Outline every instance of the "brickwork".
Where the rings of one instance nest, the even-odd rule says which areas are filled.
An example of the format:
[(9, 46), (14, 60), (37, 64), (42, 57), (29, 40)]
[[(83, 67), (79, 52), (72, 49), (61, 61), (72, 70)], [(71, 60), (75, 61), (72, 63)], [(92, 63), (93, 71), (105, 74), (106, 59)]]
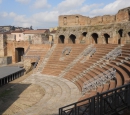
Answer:
[[(55, 41), (55, 43), (65, 43), (65, 44), (69, 43), (73, 43), (74, 42), (70, 42), (71, 37), (69, 36), (74, 35), (75, 37), (75, 41), (74, 43), (78, 44), (76, 43), (99, 44), (110, 44), (108, 43), (115, 44), (126, 44), (128, 40), (129, 42), (130, 40), (130, 33), (129, 35), (130, 25), (129, 23), (130, 19), (130, 7), (129, 7), (127, 8), (126, 8), (119, 10), (117, 14), (113, 15), (95, 16), (97, 17), (90, 18), (85, 16), (79, 15), (63, 15), (59, 16), (59, 27), (57, 30)], [(95, 42), (95, 38), (91, 35), (96, 34), (97, 34), (97, 42)], [(61, 40), (60, 36), (62, 35), (64, 38), (64, 40)], [(86, 32), (86, 35), (83, 35), (84, 32)], [(106, 33), (108, 37), (109, 36), (108, 38), (106, 37)]]

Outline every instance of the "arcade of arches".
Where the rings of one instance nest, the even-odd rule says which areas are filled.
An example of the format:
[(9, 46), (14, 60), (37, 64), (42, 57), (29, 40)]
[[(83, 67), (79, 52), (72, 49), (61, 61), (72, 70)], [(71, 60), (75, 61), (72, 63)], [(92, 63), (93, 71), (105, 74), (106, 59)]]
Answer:
[(92, 42), (93, 43), (97, 44), (98, 42), (98, 34), (97, 33), (93, 33), (92, 36), (93, 39)]
[(76, 36), (72, 34), (69, 36), (69, 37), (68, 43), (72, 44), (70, 43), (75, 44), (75, 42)]
[(105, 43), (108, 44), (109, 42), (109, 40), (107, 40), (111, 37), (110, 36), (109, 34), (104, 34)]
[(59, 43), (63, 44), (64, 42), (65, 36), (64, 35), (60, 35), (58, 40), (58, 44)]
[[(106, 29), (105, 31), (103, 30), (104, 31), (100, 30), (99, 32), (97, 31), (93, 32), (89, 31), (91, 32), (87, 31), (83, 31), (79, 28), (77, 28), (77, 31), (75, 28), (75, 32), (71, 34), (71, 31), (73, 31), (73, 26), (70, 30), (70, 28), (66, 28), (66, 30), (64, 33), (61, 28), (60, 29), (62, 30), (58, 30), (59, 32), (57, 33), (58, 43), (56, 39), (55, 43), (66, 44), (66, 43), (73, 44), (83, 43), (90, 44), (125, 44), (127, 40), (128, 41), (130, 38), (130, 32), (125, 30), (126, 29), (119, 29), (111, 31), (109, 29), (108, 33)], [(65, 34), (63, 35), (59, 33), (63, 33)], [(127, 39), (126, 37), (127, 35)], [(80, 30), (82, 31), (79, 31)]]

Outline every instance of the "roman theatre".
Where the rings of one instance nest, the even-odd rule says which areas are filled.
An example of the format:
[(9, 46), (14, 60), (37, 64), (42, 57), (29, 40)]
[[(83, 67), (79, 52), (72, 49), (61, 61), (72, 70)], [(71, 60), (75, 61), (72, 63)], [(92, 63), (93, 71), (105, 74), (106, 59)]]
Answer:
[[(128, 97), (130, 97), (130, 27), (130, 7), (121, 9), (114, 15), (108, 15), (98, 16), (91, 18), (86, 16), (78, 15), (59, 15), (58, 27), (55, 33), (55, 36), (49, 35), (48, 41), (44, 42), (42, 38), (39, 34), (35, 34), (31, 40), (31, 42), (26, 40), (18, 42), (14, 38), (14, 36), (8, 33), (0, 35), (0, 51), (1, 59), (6, 60), (10, 63), (14, 64), (21, 61), (23, 63), (24, 67), (20, 69), (16, 74), (12, 73), (4, 77), (0, 77), (0, 114), (3, 115), (98, 115), (95, 113), (100, 113), (100, 115), (114, 115), (115, 112), (121, 115), (128, 115), (126, 108), (130, 106), (130, 102)], [(85, 99), (89, 99), (87, 101), (80, 101)], [(68, 105), (70, 106), (66, 107), (62, 108), (62, 107)], [(74, 103), (78, 101), (82, 102)]]

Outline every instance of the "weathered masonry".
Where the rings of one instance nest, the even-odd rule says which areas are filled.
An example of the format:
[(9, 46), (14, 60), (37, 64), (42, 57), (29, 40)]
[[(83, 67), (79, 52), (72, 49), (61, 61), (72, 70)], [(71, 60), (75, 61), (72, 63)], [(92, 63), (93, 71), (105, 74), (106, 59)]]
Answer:
[(79, 15), (63, 15), (59, 16), (59, 27), (57, 31), (56, 36), (55, 43), (65, 44), (69, 43), (70, 44), (76, 44), (80, 43), (93, 44), (129, 44), (130, 42), (130, 7), (127, 8), (119, 10), (117, 14), (115, 15), (109, 15), (99, 16), (91, 18), (85, 16)]

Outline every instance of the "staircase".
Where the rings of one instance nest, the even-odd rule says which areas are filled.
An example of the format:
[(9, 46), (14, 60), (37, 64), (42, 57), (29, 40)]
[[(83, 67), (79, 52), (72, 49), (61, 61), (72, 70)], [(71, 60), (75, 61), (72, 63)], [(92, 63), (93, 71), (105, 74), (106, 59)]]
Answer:
[(42, 72), (42, 71), (44, 68), (50, 57), (55, 48), (56, 48), (56, 44), (55, 43), (52, 47), (47, 53), (43, 59), (40, 65), (36, 68), (34, 72)]
[(64, 76), (76, 63), (83, 57), (86, 52), (87, 52), (87, 54), (92, 51), (90, 49), (93, 47), (90, 45), (84, 50), (82, 50), (84, 51), (80, 53), (77, 57), (78, 58), (76, 58), (63, 70), (59, 75), (59, 77), (64, 77)]

